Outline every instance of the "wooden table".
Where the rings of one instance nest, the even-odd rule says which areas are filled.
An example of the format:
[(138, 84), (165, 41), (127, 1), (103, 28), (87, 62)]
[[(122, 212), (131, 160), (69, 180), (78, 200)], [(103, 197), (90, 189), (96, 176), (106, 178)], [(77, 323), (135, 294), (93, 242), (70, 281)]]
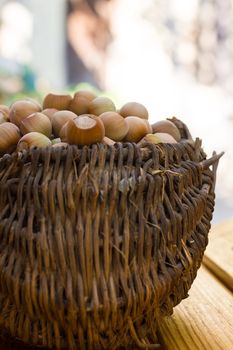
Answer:
[[(174, 313), (171, 317), (165, 319), (158, 334), (161, 345), (161, 350), (233, 350), (233, 251), (233, 219), (217, 225), (210, 232), (210, 241), (204, 257), (203, 265), (198, 272), (198, 275), (192, 286), (188, 298), (175, 308)], [(19, 344), (11, 344), (8, 340), (0, 342), (0, 350), (15, 350), (32, 349)]]
[(166, 350), (233, 350), (233, 246), (233, 219), (214, 226), (209, 235), (209, 244), (206, 251), (202, 266), (198, 272), (198, 275), (191, 288), (188, 299), (183, 300), (182, 303), (175, 308), (174, 313), (170, 318), (166, 318), (160, 330), (159, 334), (160, 340)]

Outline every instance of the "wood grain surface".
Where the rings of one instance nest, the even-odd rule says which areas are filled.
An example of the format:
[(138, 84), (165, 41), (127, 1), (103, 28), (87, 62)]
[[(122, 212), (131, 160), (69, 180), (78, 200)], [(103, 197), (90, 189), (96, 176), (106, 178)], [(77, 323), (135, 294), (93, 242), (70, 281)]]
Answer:
[(167, 350), (233, 350), (233, 298), (232, 293), (221, 284), (206, 268), (202, 267), (199, 271), (196, 279), (190, 291), (190, 297), (182, 302), (180, 305), (175, 308), (173, 316), (164, 320), (160, 330), (160, 337), (163, 344)]
[(229, 220), (214, 226), (209, 235), (209, 243), (203, 261), (210, 271), (214, 274), (233, 292), (233, 219)]

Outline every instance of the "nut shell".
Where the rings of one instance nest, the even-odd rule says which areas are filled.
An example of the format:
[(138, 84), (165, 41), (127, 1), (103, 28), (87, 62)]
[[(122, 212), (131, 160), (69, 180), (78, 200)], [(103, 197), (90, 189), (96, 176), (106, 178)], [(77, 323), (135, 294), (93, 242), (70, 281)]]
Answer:
[(86, 114), (89, 112), (89, 108), (90, 102), (96, 98), (97, 96), (93, 93), (89, 91), (80, 90), (74, 94), (74, 96), (71, 102), (70, 101), (69, 110), (70, 110), (78, 115)]
[(116, 142), (113, 140), (105, 136), (102, 141), (103, 144), (111, 146), (115, 144)]
[(134, 116), (130, 116), (126, 118), (125, 119), (129, 129), (124, 140), (128, 142), (137, 142), (142, 139), (145, 135), (151, 132), (151, 127), (149, 123), (146, 119), (142, 119), (138, 117)]
[(10, 120), (9, 119), (10, 109), (8, 106), (4, 105), (0, 105), (0, 113), (4, 115), (6, 121)]
[(58, 112), (58, 110), (53, 108), (46, 108), (48, 109), (44, 109), (43, 108), (42, 113), (47, 116), (50, 120), (52, 120), (52, 116), (57, 112)]
[(4, 112), (0, 111), (0, 124), (7, 122), (8, 120), (5, 115)]
[(69, 105), (68, 109), (73, 112), (77, 115), (87, 114), (89, 110), (90, 100), (85, 97), (77, 95), (77, 96), (73, 98)]
[(100, 118), (94, 115), (86, 114), (76, 117), (75, 119), (67, 121), (66, 130), (66, 140), (69, 144), (82, 145), (89, 145), (103, 141), (105, 131), (104, 126)]
[(20, 129), (23, 135), (24, 134), (35, 131), (39, 132), (47, 136), (47, 137), (51, 137), (52, 131), (52, 125), (50, 120), (45, 114), (37, 112), (29, 116), (21, 121), (20, 125)]
[(104, 97), (100, 96), (91, 101), (89, 107), (89, 113), (94, 115), (98, 116), (105, 112), (114, 111), (116, 111), (116, 108), (112, 100), (107, 97)]
[(162, 120), (152, 124), (152, 129), (153, 133), (167, 133), (171, 135), (176, 141), (180, 141), (181, 137), (179, 130), (176, 126), (175, 124), (168, 120)]
[(144, 143), (148, 143), (157, 144), (161, 142), (159, 137), (154, 134), (148, 134), (144, 136), (138, 143), (138, 145), (141, 145), (139, 146), (146, 144)]
[(20, 126), (21, 121), (30, 115), (34, 113), (39, 112), (41, 111), (41, 107), (39, 105), (36, 101), (28, 100), (20, 100), (13, 103), (10, 108), (10, 112), (9, 117), (10, 121), (18, 126)]
[(14, 124), (9, 122), (5, 122), (0, 125), (0, 155), (2, 155), (5, 153), (9, 153), (14, 150), (20, 138), (20, 131), (18, 127)]
[(53, 114), (52, 119), (52, 124), (53, 132), (56, 137), (60, 137), (60, 131), (65, 123), (69, 120), (76, 118), (77, 116), (76, 114), (68, 110), (62, 110), (64, 111), (59, 111)]
[(62, 127), (60, 130), (60, 131), (59, 135), (62, 142), (66, 142), (67, 138), (66, 139), (66, 135), (68, 120)]
[(81, 91), (77, 91), (74, 95), (74, 98), (78, 97), (82, 97), (87, 99), (87, 100), (91, 101), (97, 97), (96, 94), (90, 91), (86, 90), (79, 90)]
[(72, 97), (69, 95), (61, 95), (50, 93), (44, 98), (43, 105), (43, 109), (54, 108), (52, 109), (63, 110), (67, 110), (71, 101), (72, 101)]
[(148, 111), (145, 106), (137, 102), (129, 102), (122, 106), (119, 112), (124, 118), (125, 118), (129, 116), (136, 116), (143, 119), (148, 119)]
[(104, 125), (105, 129), (105, 136), (115, 141), (121, 141), (126, 135), (129, 129), (128, 125), (124, 118), (119, 114), (115, 112), (104, 112), (106, 113), (102, 113), (99, 117), (102, 121)]
[(30, 148), (35, 146), (40, 148), (49, 146), (52, 144), (50, 139), (44, 135), (38, 132), (31, 132), (26, 134), (19, 140), (19, 141), (17, 145), (17, 151), (21, 151), (30, 149)]
[(152, 135), (156, 136), (158, 139), (159, 137), (160, 143), (177, 143), (177, 142), (174, 138), (174, 137), (167, 133), (156, 133)]

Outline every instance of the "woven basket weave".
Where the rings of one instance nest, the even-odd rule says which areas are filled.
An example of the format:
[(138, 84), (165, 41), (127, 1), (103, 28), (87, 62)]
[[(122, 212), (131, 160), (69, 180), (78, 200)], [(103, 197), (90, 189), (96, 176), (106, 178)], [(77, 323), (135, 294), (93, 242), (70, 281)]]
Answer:
[(177, 144), (146, 145), (142, 147), (129, 143), (106, 146), (101, 144), (80, 148), (71, 145), (66, 149), (59, 148), (33, 149), (24, 153), (3, 156), (0, 161), (0, 327), (4, 332), (31, 345), (60, 349), (116, 349), (155, 348), (157, 343), (156, 332), (162, 316), (171, 314), (174, 306), (185, 298), (199, 268), (207, 242), (214, 205), (214, 188), (217, 165), (220, 155), (207, 160), (199, 139), (193, 142), (187, 128), (180, 120), (173, 119), (185, 140)]

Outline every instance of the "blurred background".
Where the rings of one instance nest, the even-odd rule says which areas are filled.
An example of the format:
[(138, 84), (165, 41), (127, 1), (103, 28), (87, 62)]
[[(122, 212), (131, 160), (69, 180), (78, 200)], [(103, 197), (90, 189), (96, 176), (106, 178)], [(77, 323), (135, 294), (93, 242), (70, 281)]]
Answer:
[(0, 0), (0, 103), (8, 104), (20, 97), (31, 96), (39, 100), (49, 91), (72, 92), (81, 87), (94, 88), (110, 95), (118, 107), (129, 101), (141, 102), (149, 109), (151, 122), (173, 116), (177, 116), (187, 123), (193, 136), (202, 138), (205, 149), (210, 157), (213, 150), (226, 152), (220, 163), (218, 174), (216, 210), (214, 216), (214, 222), (233, 216), (233, 24), (233, 0), (53, 0), (17, 0)]

